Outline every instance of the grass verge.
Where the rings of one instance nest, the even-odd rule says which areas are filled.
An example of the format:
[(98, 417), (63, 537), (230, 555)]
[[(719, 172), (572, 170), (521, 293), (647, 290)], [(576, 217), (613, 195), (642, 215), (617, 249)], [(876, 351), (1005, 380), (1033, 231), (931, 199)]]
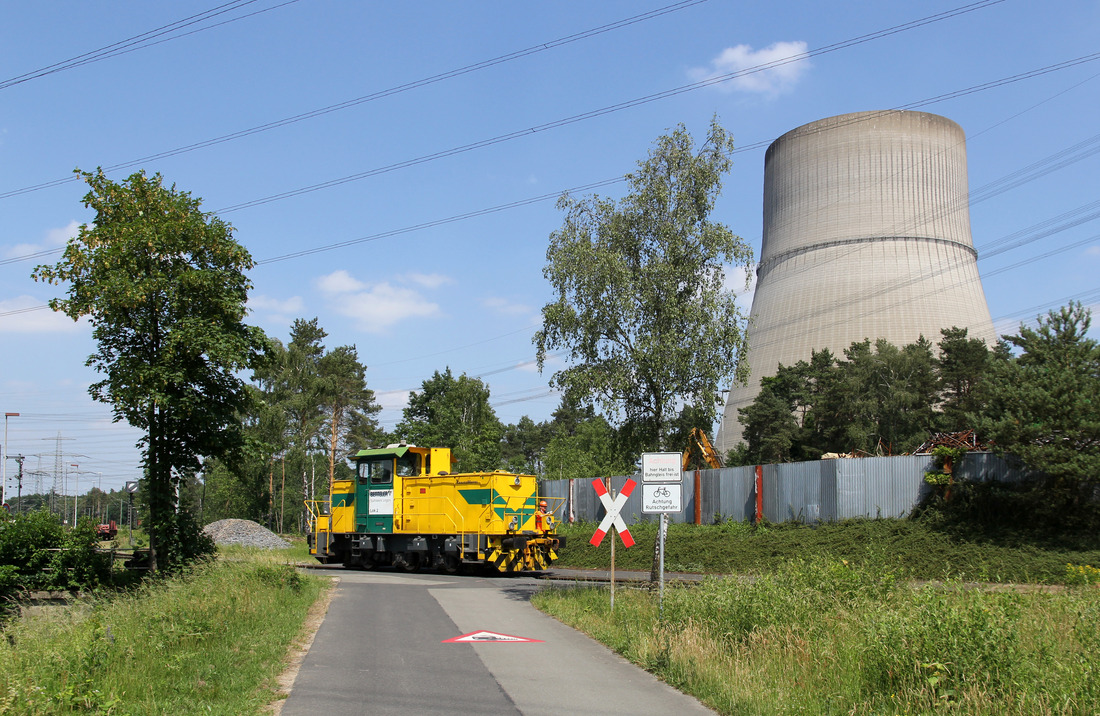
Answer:
[[(1068, 564), (1100, 566), (1100, 536), (1095, 534), (1054, 536), (1021, 530), (969, 528), (926, 520), (869, 519), (812, 525), (791, 524), (756, 526), (735, 521), (709, 525), (670, 524), (665, 561), (666, 570), (724, 574), (764, 574), (783, 568), (790, 560), (810, 556), (822, 556), (877, 570), (903, 570), (910, 578), (934, 580), (953, 579), (1002, 582), (1065, 583)], [(559, 526), (559, 533), (567, 535), (567, 544), (554, 566), (608, 569), (610, 564), (610, 539), (606, 537), (598, 548), (587, 543), (596, 526), (593, 522)], [(617, 569), (650, 571), (656, 524), (640, 522), (629, 527), (639, 547), (628, 550), (617, 548), (616, 565)]]
[(253, 714), (272, 700), (288, 649), (298, 637), (307, 612), (326, 586), (323, 580), (298, 572), (289, 562), (297, 560), (295, 550), (259, 550), (238, 548), (220, 551), (218, 560), (198, 566), (184, 576), (153, 580), (134, 591), (79, 599), (63, 606), (24, 608), (20, 616), (4, 624), (0, 650), (0, 712), (16, 714), (90, 713), (140, 716), (146, 714)]
[(646, 591), (620, 591), (612, 614), (606, 590), (598, 588), (560, 588), (541, 591), (532, 600), (538, 608), (590, 635), (666, 681), (724, 714), (917, 714), (947, 712), (955, 714), (1094, 714), (1100, 695), (1100, 590), (1096, 585), (1026, 593), (969, 589), (956, 582), (913, 588), (895, 572), (823, 559), (796, 561), (754, 579), (711, 578), (696, 586), (667, 589), (662, 620), (658, 618), (656, 596)]

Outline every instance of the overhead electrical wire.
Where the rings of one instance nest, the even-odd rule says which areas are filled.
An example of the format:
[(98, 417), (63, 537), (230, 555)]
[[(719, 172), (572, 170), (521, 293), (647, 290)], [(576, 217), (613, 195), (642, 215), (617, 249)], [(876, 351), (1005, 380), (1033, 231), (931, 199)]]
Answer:
[[(1100, 202), (1095, 202), (1083, 206), (1047, 220), (1027, 229), (1012, 234), (1007, 237), (1017, 239), (998, 251), (990, 254), (992, 256), (1050, 236), (1099, 217), (1100, 213), (1087, 214), (1088, 210), (1100, 207)], [(1056, 248), (1037, 256), (1031, 257), (1010, 266), (988, 273), (991, 275), (999, 273), (1075, 248), (1097, 240), (1100, 236), (1094, 236), (1065, 246)], [(868, 297), (876, 297), (885, 296), (899, 289), (924, 281), (927, 277), (922, 275), (908, 280), (901, 283), (888, 286), (869, 295), (862, 295), (852, 301), (864, 302)], [(491, 403), (495, 407), (542, 398), (554, 394), (554, 390), (545, 391), (540, 387), (517, 392), (521, 393), (534, 391), (539, 394)], [(489, 375), (515, 369), (518, 365), (511, 365), (505, 368), (488, 371), (475, 376), (479, 378)], [(995, 184), (1005, 191), (1015, 185), (998, 180)], [(1075, 296), (1070, 296), (1068, 300), (1090, 296), (1093, 290), (1091, 289)], [(752, 346), (757, 348), (768, 345), (775, 341), (753, 342)], [(414, 392), (415, 388), (402, 390), (384, 391), (395, 393)], [(1072, 219), (1063, 223), (1050, 228), (1054, 224), (1063, 219)], [(992, 243), (996, 245), (1002, 245), (1006, 242), (1002, 239)], [(830, 306), (827, 312), (833, 312), (837, 306)], [(1047, 307), (1059, 304), (1055, 302), (1042, 306)], [(909, 300), (912, 294), (906, 294), (905, 300)], [(827, 311), (823, 309), (817, 312), (823, 314)], [(1025, 238), (1021, 239), (1027, 232), (1031, 232)], [(1020, 172), (1016, 172), (1011, 175), (1019, 176)], [(942, 286), (935, 290), (942, 290)], [(1063, 303), (1067, 299), (1060, 299)], [(781, 325), (768, 328), (781, 327)], [(956, 287), (961, 283), (950, 287)]]
[(983, 279), (1009, 271), (1061, 253), (1093, 243), (1100, 242), (1100, 234), (1096, 234), (1074, 242), (1052, 249), (1041, 254), (1034, 255), (1008, 265), (983, 273)]
[(256, 265), (260, 266), (338, 249), (448, 224), (464, 220), (559, 198), (564, 194), (585, 191), (612, 185), (626, 180), (622, 176), (583, 185), (482, 209), (414, 225), (377, 233), (353, 239), (276, 256), (256, 261)]
[[(992, 242), (992, 246), (1003, 247), (986, 255), (979, 253), (977, 260), (979, 264), (988, 258), (1070, 229), (1100, 217), (1100, 201), (1084, 205)], [(922, 274), (906, 280), (823, 307), (818, 308), (797, 317), (778, 321), (757, 330), (750, 335), (750, 350), (773, 345), (782, 340), (782, 329), (796, 322), (835, 313), (839, 309), (882, 297), (930, 279), (931, 275)], [(853, 247), (823, 260), (818, 260), (800, 269), (786, 272), (777, 285), (793, 281), (809, 270), (821, 272), (823, 265), (827, 271), (829, 265), (841, 266), (859, 248)], [(856, 316), (845, 316), (845, 320), (868, 316), (873, 312), (885, 311), (887, 307), (877, 305)], [(972, 259), (965, 258), (960, 262), (940, 268), (938, 273), (959, 268)], [(961, 287), (961, 282), (948, 287), (940, 286), (928, 289), (928, 293)], [(922, 223), (927, 217), (915, 217), (913, 223)], [(905, 235), (904, 227), (898, 227), (899, 231), (890, 234)], [(779, 331), (773, 339), (767, 336), (775, 331)], [(1028, 261), (1021, 261), (1016, 266), (1024, 265)], [(1003, 185), (1002, 191), (1008, 191), (1007, 185)], [(910, 299), (912, 294), (904, 294)]]
[[(516, 206), (520, 206), (538, 201), (543, 201), (549, 198), (553, 198), (559, 196), (560, 192), (552, 194), (521, 201), (484, 210), (473, 212), (448, 219), (440, 220), (436, 222), (429, 222), (425, 224), (414, 227), (409, 227), (405, 229), (392, 232), (388, 232), (384, 235), (392, 235), (396, 233), (403, 233), (421, 228), (425, 228), (443, 223), (447, 223), (460, 220), (464, 218), (469, 218), (491, 212), (495, 211), (499, 211)], [(970, 91), (979, 91), (990, 88), (992, 86), (999, 86), (1007, 83), (1011, 81), (1015, 81), (1047, 72), (1082, 63), (1080, 62), (1091, 61), (1098, 56), (1094, 55), (1088, 56), (1057, 65), (1046, 68), (1021, 75), (1017, 75), (1002, 81), (1000, 81), (996, 84), (987, 83), (987, 85), (980, 85), (975, 87)], [(299, 252), (295, 254), (277, 257), (265, 260), (259, 263), (267, 263), (291, 258), (308, 253), (312, 253), (321, 250), (330, 250), (354, 243), (359, 243), (363, 241), (376, 239), (382, 237), (382, 235), (375, 235), (373, 236), (341, 243), (324, 247), (319, 247), (315, 250), (303, 252)], [(592, 187), (610, 184), (622, 181), (622, 177), (617, 179), (607, 180), (583, 187), (579, 187), (574, 190), (585, 190)], [(937, 101), (941, 101), (963, 95), (961, 93), (951, 93), (926, 101), (923, 103), (932, 103)], [(35, 310), (39, 310), (46, 307), (31, 307), (33, 308), (22, 309), (0, 315), (9, 315), (12, 313), (20, 313)], [(751, 149), (766, 145), (768, 141), (759, 145), (739, 148), (740, 151), (747, 151)], [(1058, 167), (1048, 168), (1045, 173), (1048, 173)], [(913, 105), (905, 105), (905, 109), (920, 105)], [(1006, 251), (1013, 247), (1005, 248)], [(41, 252), (44, 253), (55, 253), (53, 252)], [(1019, 184), (1014, 184), (1011, 186), (1016, 186)]]
[[(1100, 135), (1095, 135), (976, 189), (967, 196), (962, 196), (959, 201), (943, 209), (912, 217), (905, 226), (896, 226), (888, 232), (889, 236), (908, 236), (915, 230), (916, 226), (957, 211), (969, 211), (970, 206), (988, 199), (1093, 155), (1100, 149), (1097, 145)], [(782, 283), (797, 280), (799, 276), (811, 270), (818, 270), (823, 263), (839, 265), (860, 248), (855, 241), (848, 249), (837, 252), (823, 261), (819, 260), (815, 263), (807, 263), (801, 268), (785, 272), (781, 279)], [(755, 347), (773, 344), (779, 338), (761, 341), (762, 334), (785, 326), (796, 319), (791, 319), (755, 331)], [(837, 124), (837, 127), (846, 126), (878, 117), (895, 110), (885, 110), (881, 112), (867, 113), (853, 116)], [(896, 171), (895, 175), (903, 174), (934, 159), (934, 155), (921, 159), (916, 166), (903, 166)], [(1046, 73), (1039, 70), (1012, 77), (1033, 76)], [(1012, 240), (1011, 236), (993, 243), (993, 247)], [(813, 133), (828, 131), (834, 127), (815, 129)], [(1089, 210), (1087, 206), (1069, 213), (1073, 214)], [(958, 147), (946, 147), (938, 153), (952, 151)], [(1066, 216), (1047, 221), (1052, 223), (1070, 217)], [(975, 87), (986, 88), (992, 83), (986, 83)], [(945, 96), (958, 96), (957, 92)], [(911, 285), (914, 281), (909, 281), (904, 285)], [(925, 280), (920, 275), (916, 280)], [(857, 189), (852, 187), (850, 195)], [(1055, 97), (1065, 93), (1060, 91)], [(843, 198), (838, 198), (834, 201), (839, 202)], [(1021, 116), (1022, 112), (1012, 116)], [(1005, 120), (993, 126), (1003, 124)], [(1023, 231), (1035, 231), (1031, 228)], [(982, 247), (983, 253), (988, 247)], [(917, 103), (910, 103), (910, 108)], [(1081, 86), (1082, 82), (1073, 86)], [(977, 134), (983, 134), (987, 129)], [(965, 145), (965, 139), (960, 143)]]
[[(452, 156), (581, 121), (671, 96), (665, 93), (654, 95), (586, 113), (453, 148), (316, 184), (221, 208), (211, 213), (220, 214), (228, 213), (310, 193)], [(1100, 60), (1100, 52), (1098, 52), (1034, 71), (1011, 76), (992, 82), (925, 100), (889, 110), (882, 110), (880, 114), (905, 111), (1020, 81), (1058, 70), (1093, 61)], [(773, 140), (765, 140), (736, 148), (733, 153), (740, 153), (767, 147)], [(725, 77), (724, 81), (749, 72), (745, 70)], [(700, 85), (681, 90), (690, 91), (704, 85)], [(870, 121), (868, 117), (851, 121)]]
[[(603, 116), (772, 69), (886, 37), (998, 4), (1006, 0), (982, 0), (971, 4), (863, 35), (790, 56), (786, 58), (723, 74), (671, 89), (618, 103), (537, 125), (369, 170), (216, 209), (215, 214), (229, 213), (282, 200), (357, 181), (370, 177), (465, 153)], [(1100, 59), (1099, 52), (1092, 59)]]
[[(625, 177), (617, 177), (474, 211), (339, 242), (263, 259), (256, 262), (260, 266), (408, 233), (557, 198), (564, 193), (589, 190), (622, 182)], [(985, 201), (1005, 192), (1094, 155), (1100, 151), (1100, 135), (1095, 135), (980, 187), (970, 193), (970, 205)], [(2, 265), (58, 253), (63, 249), (54, 249), (1, 260)], [(0, 318), (45, 309), (49, 306), (42, 305), (0, 312)], [(901, 110), (884, 110), (869, 117), (856, 117), (848, 122), (868, 121), (882, 114)], [(740, 152), (769, 145), (770, 140), (734, 150)], [(983, 83), (973, 91), (989, 89), (995, 83)], [(907, 107), (920, 106), (922, 103), (910, 103)], [(1013, 81), (1014, 75), (1004, 81)], [(1024, 73), (1031, 77), (1035, 73)]]
[(1051, 310), (1056, 307), (1065, 306), (1072, 302), (1091, 303), (1100, 301), (1100, 286), (1059, 298), (1055, 301), (1039, 304), (994, 318), (995, 322), (1026, 316), (1030, 316), (1032, 320), (1024, 321), (1025, 324), (1032, 324), (1038, 313)]
[[(352, 246), (451, 223), (558, 198), (565, 194), (587, 191), (623, 182), (626, 177), (617, 177), (469, 212), (361, 237), (257, 260), (255, 265), (260, 266)], [(986, 200), (1011, 189), (1082, 160), (1100, 152), (1100, 133), (1090, 138), (1010, 174), (980, 188), (971, 193), (970, 205)], [(854, 117), (849, 123), (871, 121), (885, 113), (895, 112), (901, 110), (884, 110), (869, 117)], [(774, 139), (735, 149), (734, 153), (743, 152), (769, 145)], [(0, 262), (0, 264), (23, 260), (23, 256)]]
[[(133, 167), (149, 162), (209, 147), (321, 116), (474, 72), (603, 34), (696, 5), (701, 4), (709, 0), (683, 0), (679, 2), (626, 18), (471, 64), (330, 105), (242, 130), (104, 167), (105, 173)], [(5, 192), (0, 192), (0, 199), (7, 198), (77, 181), (78, 177), (71, 176)]]
[(260, 0), (233, 0), (233, 1), (123, 40), (0, 82), (0, 90), (35, 79), (149, 47), (207, 30), (301, 1), (299, 0), (286, 0), (277, 5), (163, 39), (150, 41), (154, 39), (257, 2)]
[[(350, 240), (263, 259), (256, 263), (261, 265), (340, 248), (408, 232), (531, 204), (556, 198), (565, 192), (587, 190), (623, 181), (624, 177), (617, 177), (574, 188), (508, 203), (434, 221)], [(1095, 53), (1062, 62), (917, 101), (898, 107), (853, 118), (848, 122), (870, 121), (879, 116), (900, 111), (905, 111), (978, 92), (984, 91), (1099, 59), (1100, 53)], [(342, 179), (275, 196), (279, 198), (285, 198), (332, 185), (390, 171), (439, 158), (440, 154), (409, 160), (396, 164), (378, 168), (354, 177)], [(1, 265), (52, 255), (60, 253), (63, 249), (53, 249), (0, 260)], [(224, 213), (275, 201), (276, 198), (269, 197), (210, 212), (214, 214)], [(742, 153), (766, 147), (772, 143), (774, 139), (755, 142), (736, 148), (734, 154)], [(749, 72), (772, 66), (776, 63), (769, 63), (742, 71)], [(0, 194), (0, 199), (13, 194)]]
[[(886, 297), (901, 290), (931, 279), (931, 274), (921, 274), (870, 292), (865, 292), (842, 301), (812, 310), (795, 318), (776, 322), (750, 335), (750, 350), (774, 345), (782, 340), (782, 329), (796, 322), (837, 313), (839, 309), (868, 302), (872, 299)], [(1008, 247), (1014, 249), (1076, 226), (1085, 221), (1067, 222), (1053, 230), (1047, 228), (1048, 221), (1037, 224), (1038, 230)], [(888, 312), (890, 305), (876, 305), (855, 316), (847, 315), (831, 324), (816, 324), (822, 329), (880, 312)], [(970, 259), (964, 259), (951, 265), (937, 267), (937, 275), (942, 275), (953, 269), (963, 268)], [(940, 285), (928, 288), (928, 294), (964, 286), (965, 277), (960, 281), (946, 286)], [(823, 261), (816, 261), (813, 268), (819, 271), (824, 264), (842, 263), (844, 256), (835, 256)], [(1031, 257), (1012, 266), (1018, 267), (1037, 259), (1071, 248), (1065, 247), (1037, 257)], [(1064, 216), (1072, 216), (1097, 203), (1068, 212)], [(901, 301), (911, 301), (913, 297), (911, 293), (903, 293)], [(774, 339), (767, 336), (773, 331), (781, 331)], [(1100, 214), (1094, 214), (1090, 220), (1100, 218)], [(783, 282), (791, 280), (791, 276), (784, 276)], [(1018, 237), (1021, 231), (1009, 236)], [(985, 257), (979, 256), (979, 264)], [(1007, 268), (994, 273), (1002, 273)]]
[[(954, 206), (911, 217), (904, 226), (897, 226), (885, 233), (891, 236), (910, 236), (916, 226), (954, 211), (968, 211), (971, 204), (981, 202), (1095, 154), (1100, 135), (1096, 135), (989, 183), (971, 193), (972, 202), (964, 197)], [(1088, 204), (998, 240), (981, 251), (1011, 244), (1008, 248), (1014, 248), (1074, 227), (1094, 218), (1096, 205)], [(825, 309), (819, 309), (808, 315), (777, 322), (753, 331), (750, 327), (750, 349), (774, 345), (781, 337), (768, 339), (767, 335), (796, 321), (824, 314)], [(854, 244), (847, 249), (837, 252), (823, 261), (809, 262), (801, 268), (785, 272), (780, 281), (786, 283), (811, 270), (819, 271), (824, 264), (840, 265), (860, 247)], [(902, 287), (932, 278), (923, 274), (896, 285), (888, 286), (869, 295), (864, 294), (839, 304), (848, 305), (884, 295)], [(915, 165), (900, 167), (895, 174), (902, 174), (913, 170), (935, 157), (926, 157)], [(871, 312), (884, 310), (884, 306), (875, 306), (862, 313), (861, 317), (869, 316)], [(979, 261), (1002, 252), (996, 249), (988, 254), (978, 253)], [(854, 123), (869, 115), (861, 115), (847, 119), (844, 126)], [(1064, 223), (1055, 231), (1046, 229), (1060, 221)], [(870, 117), (877, 117), (883, 113), (870, 113)], [(940, 151), (953, 151), (952, 146)], [(1021, 239), (1024, 233), (1031, 233), (1028, 237)], [(1056, 250), (1043, 256), (1061, 252)], [(960, 268), (961, 264), (948, 268)], [(836, 306), (828, 308), (831, 313)], [(933, 290), (943, 290), (942, 286)]]

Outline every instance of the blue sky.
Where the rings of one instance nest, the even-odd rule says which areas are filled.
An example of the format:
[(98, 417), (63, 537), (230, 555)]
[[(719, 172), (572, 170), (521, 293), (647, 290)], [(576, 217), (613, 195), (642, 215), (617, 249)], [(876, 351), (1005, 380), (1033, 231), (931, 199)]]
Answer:
[[(532, 338), (551, 292), (542, 274), (548, 237), (561, 223), (552, 199), (566, 189), (613, 180), (632, 170), (659, 135), (681, 122), (698, 138), (716, 113), (741, 146), (714, 215), (760, 252), (763, 149), (775, 137), (810, 121), (846, 112), (907, 107), (942, 114), (961, 124), (968, 140), (972, 230), (991, 314), (1002, 332), (1073, 297), (1100, 304), (1100, 239), (1097, 235), (1100, 84), (1100, 2), (847, 2), (550, 2), (408, 3), (260, 0), (224, 4), (61, 1), (5, 4), (0, 36), (0, 340), (0, 408), (21, 414), (7, 421), (11, 452), (27, 454), (26, 469), (52, 472), (60, 433), (63, 467), (111, 489), (139, 476), (135, 431), (111, 422), (109, 407), (92, 402), (85, 389), (97, 376), (83, 364), (94, 348), (87, 325), (38, 309), (61, 290), (29, 279), (36, 263), (56, 262), (58, 255), (26, 256), (59, 248), (91, 214), (81, 205), (84, 185), (67, 180), (73, 169), (132, 165), (110, 173), (119, 180), (141, 167), (190, 192), (236, 227), (236, 237), (261, 264), (251, 273), (250, 321), (285, 342), (292, 319), (318, 317), (331, 346), (355, 344), (392, 429), (408, 394), (437, 369), (484, 378), (500, 420), (547, 419), (559, 400), (548, 388), (549, 371), (565, 364), (555, 357), (541, 376), (534, 368)], [(784, 58), (797, 61), (692, 89), (690, 85)], [(1077, 61), (1074, 65), (980, 90), (984, 85)], [(618, 181), (591, 191), (618, 198), (626, 186)], [(943, 13), (951, 16), (907, 29), (899, 26)], [(166, 31), (129, 45), (114, 45), (160, 28)], [(110, 46), (123, 51), (103, 59), (87, 54)], [(69, 68), (56, 64), (81, 56), (94, 60)], [(246, 136), (182, 151), (238, 132)]]

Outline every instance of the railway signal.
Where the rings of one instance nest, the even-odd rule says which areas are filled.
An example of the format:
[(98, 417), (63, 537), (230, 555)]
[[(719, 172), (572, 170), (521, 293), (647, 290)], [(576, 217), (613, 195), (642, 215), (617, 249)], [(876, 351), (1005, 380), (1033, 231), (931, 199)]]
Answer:
[(602, 480), (596, 479), (592, 484), (598, 496), (606, 511), (605, 515), (590, 541), (593, 546), (598, 546), (612, 526), (617, 529), (626, 548), (632, 547), (635, 543), (624, 520), (621, 516), (620, 512), (637, 483), (631, 479), (627, 479), (620, 493), (613, 499), (609, 494)]

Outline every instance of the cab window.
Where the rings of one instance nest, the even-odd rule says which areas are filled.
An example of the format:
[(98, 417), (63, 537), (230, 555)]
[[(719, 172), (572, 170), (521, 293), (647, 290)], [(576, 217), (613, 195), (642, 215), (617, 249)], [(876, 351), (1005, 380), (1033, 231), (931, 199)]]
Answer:
[(393, 461), (390, 457), (376, 460), (366, 460), (358, 462), (358, 476), (360, 484), (387, 484), (392, 483), (393, 477)]
[(418, 476), (421, 474), (420, 464), (421, 462), (421, 455), (410, 452), (396, 459), (396, 474), (403, 477)]

